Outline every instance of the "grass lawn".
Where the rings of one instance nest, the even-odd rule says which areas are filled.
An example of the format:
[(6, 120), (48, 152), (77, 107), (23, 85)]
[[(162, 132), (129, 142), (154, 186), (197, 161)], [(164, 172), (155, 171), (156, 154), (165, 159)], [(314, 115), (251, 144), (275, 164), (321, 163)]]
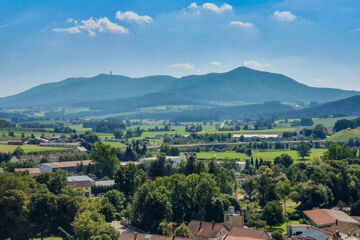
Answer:
[[(41, 147), (34, 145), (24, 145), (20, 147), (27, 153), (32, 152), (53, 151), (67, 150), (67, 148), (63, 148), (45, 147)], [(16, 148), (18, 146), (12, 145), (0, 145), (0, 152), (13, 152)]]
[[(290, 127), (287, 127), (283, 128), (276, 128), (272, 129), (258, 130), (249, 130), (231, 131), (208, 131), (205, 133), (218, 133), (229, 134), (227, 133), (236, 134), (254, 134), (271, 133), (281, 133), (287, 131), (295, 131), (296, 129), (297, 128)], [(206, 132), (202, 132), (200, 133), (204, 133)]]
[(286, 222), (280, 226), (274, 228), (278, 228), (283, 230), (285, 234), (286, 232), (286, 226), (292, 224), (300, 224), (300, 222), (298, 221), (290, 221)]
[(331, 128), (334, 126), (336, 121), (342, 119), (354, 119), (358, 117), (356, 116), (350, 116), (346, 117), (332, 118), (319, 119), (321, 118), (315, 118), (313, 119), (314, 125), (315, 127), (318, 124), (322, 124), (326, 127)]
[[(254, 151), (253, 154), (254, 159), (258, 158), (262, 158), (264, 160), (269, 160), (271, 161), (278, 156), (279, 156), (283, 153), (289, 154), (295, 161), (302, 161), (302, 159), (298, 156), (297, 151), (291, 150), (281, 150), (279, 151)], [(320, 157), (326, 150), (327, 149), (312, 149), (310, 155), (310, 157), (306, 157), (305, 160), (310, 160), (314, 158)]]
[[(213, 151), (211, 152), (203, 152), (197, 153), (197, 157), (200, 159), (211, 159), (215, 157), (217, 159), (235, 159), (244, 160), (249, 159), (251, 158), (242, 153), (232, 152), (217, 152)], [(302, 161), (298, 156), (296, 151), (288, 150), (282, 150), (278, 151), (253, 151), (253, 157), (254, 159), (258, 158), (258, 159), (262, 158), (264, 160), (272, 161), (278, 156), (279, 156), (284, 153), (288, 154), (296, 161)], [(305, 158), (305, 160), (310, 160), (314, 158), (319, 157), (327, 150), (325, 149), (312, 149), (311, 152), (310, 157)]]
[[(0, 141), (15, 140), (19, 140), (21, 139), (22, 131), (14, 131), (14, 137), (12, 137), (8, 136), (8, 131), (0, 131)], [(41, 132), (32, 132), (26, 131), (25, 133), (24, 131), (25, 137), (30, 137), (33, 133), (35, 137), (39, 137), (42, 135), (49, 136), (53, 136), (59, 137), (63, 135), (64, 135), (69, 138), (70, 134), (59, 133)]]
[(83, 133), (87, 131), (91, 131), (93, 129), (91, 128), (83, 128), (82, 124), (79, 124), (75, 125), (71, 125), (67, 127), (69, 127), (75, 130), (76, 130), (77, 133)]
[(126, 148), (126, 145), (120, 142), (103, 142), (106, 144), (116, 148)]
[(356, 128), (356, 129), (347, 130), (347, 129), (340, 131), (333, 135), (329, 137), (329, 140), (332, 141), (350, 141), (348, 140), (353, 139), (360, 138), (360, 128)]

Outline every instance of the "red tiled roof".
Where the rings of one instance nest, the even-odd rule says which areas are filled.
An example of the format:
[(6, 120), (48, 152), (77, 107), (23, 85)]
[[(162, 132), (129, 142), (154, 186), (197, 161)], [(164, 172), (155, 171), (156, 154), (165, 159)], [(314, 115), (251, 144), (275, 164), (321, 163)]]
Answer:
[(349, 232), (352, 236), (353, 235), (357, 233), (360, 234), (360, 226), (358, 225), (353, 224), (349, 223), (341, 222), (339, 220), (338, 224), (334, 224), (329, 227), (322, 228), (332, 234), (338, 231), (343, 234), (348, 234)]
[(304, 214), (314, 223), (318, 226), (325, 226), (333, 224), (336, 222), (336, 219), (331, 216), (323, 209), (315, 209), (317, 210), (312, 210), (304, 211)]
[(227, 240), (264, 240), (261, 238), (245, 237), (243, 237), (245, 236), (228, 236), (224, 239)]
[(232, 239), (232, 237), (244, 237), (260, 239), (271, 239), (271, 236), (267, 233), (265, 231), (254, 229), (243, 228), (237, 227), (233, 227), (228, 235), (227, 239), (232, 240), (240, 240), (238, 239)]
[(223, 227), (228, 233), (229, 229), (227, 227), (222, 224), (218, 223), (205, 222), (201, 221), (192, 220), (187, 226), (194, 236), (198, 237), (209, 238), (213, 238), (217, 237), (219, 233)]
[(360, 216), (352, 216), (352, 218), (359, 222), (360, 222)]
[(140, 233), (136, 233), (136, 239), (135, 237), (135, 233), (131, 232), (123, 232), (119, 238), (117, 239), (120, 240), (191, 240), (190, 238), (176, 237), (167, 236), (161, 235), (148, 234)]

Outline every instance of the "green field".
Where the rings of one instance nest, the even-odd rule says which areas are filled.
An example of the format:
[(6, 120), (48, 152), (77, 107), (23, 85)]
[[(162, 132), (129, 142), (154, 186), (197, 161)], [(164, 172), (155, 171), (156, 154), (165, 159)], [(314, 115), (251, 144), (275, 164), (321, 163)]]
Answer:
[(126, 148), (126, 145), (120, 142), (103, 142), (106, 144), (116, 148)]
[(346, 142), (352, 139), (360, 138), (360, 128), (355, 128), (357, 129), (352, 129), (350, 130), (346, 129), (339, 132), (331, 136), (330, 136), (328, 140), (333, 141), (342, 141)]
[[(48, 136), (54, 136), (59, 137), (63, 135), (69, 138), (70, 134), (59, 133), (41, 132), (32, 132), (26, 131), (25, 133), (24, 131), (25, 137), (30, 137), (32, 133), (36, 137), (40, 137), (41, 135)], [(0, 141), (13, 140), (21, 140), (21, 137), (22, 131), (14, 131), (14, 133), (15, 137), (12, 137), (8, 136), (8, 131), (0, 131)]]
[[(36, 152), (53, 151), (68, 150), (70, 149), (64, 148), (46, 147), (42, 147), (34, 145), (24, 145), (20, 147), (27, 153), (32, 152)], [(12, 152), (19, 146), (12, 145), (0, 145), (0, 152)]]
[(83, 128), (82, 124), (77, 124), (79, 125), (71, 125), (67, 127), (69, 127), (75, 130), (76, 130), (77, 133), (83, 133), (87, 131), (91, 131), (93, 129), (91, 128)]
[[(251, 159), (246, 154), (234, 152), (199, 152), (201, 153), (197, 153), (198, 160), (199, 159), (211, 159), (215, 158), (220, 160), (221, 159), (233, 159), (242, 160)], [(293, 159), (297, 161), (301, 161), (302, 159), (298, 156), (296, 151), (288, 150), (284, 150), (282, 151), (253, 151), (253, 157), (254, 159), (258, 158), (258, 159), (262, 158), (264, 160), (269, 161), (273, 161), (276, 157), (281, 155), (283, 153), (289, 154)], [(310, 157), (305, 158), (305, 160), (311, 160), (311, 159), (320, 157), (326, 150), (327, 149), (312, 149), (311, 152)]]
[(356, 116), (346, 116), (348, 117), (331, 118), (319, 119), (321, 118), (315, 118), (313, 119), (314, 125), (315, 127), (318, 124), (323, 124), (325, 127), (330, 128), (334, 127), (335, 124), (337, 120), (346, 119), (354, 119), (358, 117)]

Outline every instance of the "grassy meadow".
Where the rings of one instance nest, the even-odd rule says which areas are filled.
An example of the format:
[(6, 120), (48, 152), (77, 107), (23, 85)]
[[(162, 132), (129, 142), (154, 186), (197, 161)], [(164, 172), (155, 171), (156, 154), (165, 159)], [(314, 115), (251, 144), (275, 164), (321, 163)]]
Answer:
[[(33, 152), (37, 152), (52, 151), (69, 150), (68, 148), (64, 148), (46, 147), (42, 147), (35, 145), (22, 145), (24, 146), (20, 146), (24, 151), (24, 152), (28, 153)], [(0, 152), (12, 152), (19, 146), (12, 145), (0, 145)]]
[[(215, 158), (220, 160), (221, 159), (230, 159), (243, 160), (250, 159), (250, 157), (245, 154), (241, 153), (233, 152), (218, 152), (212, 151), (214, 152), (201, 152), (197, 153), (198, 160), (199, 159), (211, 159)], [(272, 161), (278, 156), (279, 156), (284, 153), (288, 154), (296, 161), (302, 161), (302, 160), (298, 155), (296, 151), (292, 150), (279, 150), (277, 151), (254, 151), (252, 152), (253, 156), (254, 159), (258, 158), (258, 159), (262, 158), (264, 160), (268, 161)], [(322, 156), (326, 149), (312, 149), (311, 152), (310, 157), (306, 157), (305, 160), (311, 160), (318, 157)]]
[(331, 136), (330, 136), (328, 140), (333, 141), (350, 141), (348, 140), (353, 139), (360, 138), (360, 128), (355, 128), (357, 129), (349, 129), (351, 130), (345, 129), (343, 130), (338, 132)]

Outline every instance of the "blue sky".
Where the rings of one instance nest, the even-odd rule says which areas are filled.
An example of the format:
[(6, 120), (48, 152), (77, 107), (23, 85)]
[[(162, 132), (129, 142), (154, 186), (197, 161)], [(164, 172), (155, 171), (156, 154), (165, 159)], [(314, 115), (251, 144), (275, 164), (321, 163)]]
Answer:
[(227, 71), (242, 65), (257, 69), (285, 74), (300, 82), (313, 86), (333, 87), (360, 90), (360, 0), (268, 0), (207, 1), (161, 0), (0, 0), (0, 97), (14, 94), (43, 83), (59, 81), (69, 77), (87, 77), (112, 71), (114, 75), (143, 76), (157, 74), (166, 74), (177, 76)]

